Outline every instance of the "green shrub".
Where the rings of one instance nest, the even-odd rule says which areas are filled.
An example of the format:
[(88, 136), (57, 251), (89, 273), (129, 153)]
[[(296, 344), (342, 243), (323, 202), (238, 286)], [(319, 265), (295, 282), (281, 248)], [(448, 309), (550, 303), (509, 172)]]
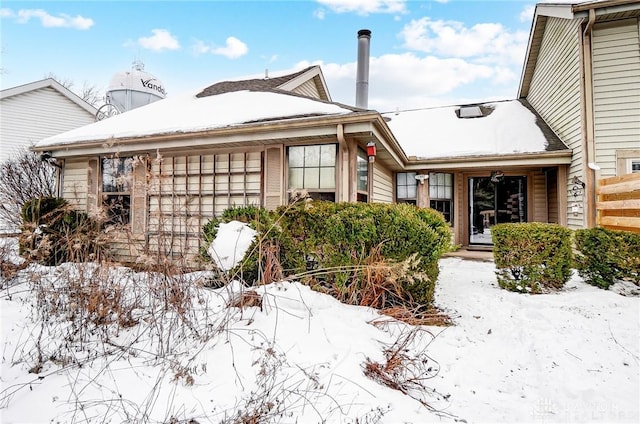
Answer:
[(574, 234), (576, 248), (578, 252), (575, 256), (575, 267), (582, 278), (588, 283), (601, 288), (607, 289), (618, 280), (629, 280), (640, 286), (640, 234), (623, 231), (619, 231), (602, 228), (576, 230)]
[(382, 288), (385, 274), (392, 278), (394, 287), (402, 287), (402, 292), (395, 297), (423, 305), (431, 305), (438, 272), (438, 258), (450, 248), (451, 233), (448, 225), (440, 213), (406, 204), (385, 204), (341, 203), (314, 201), (281, 207), (273, 213), (254, 207), (228, 209), (220, 219), (213, 219), (203, 227), (204, 239), (207, 245), (214, 240), (220, 222), (235, 220), (247, 223), (258, 232), (258, 236), (248, 255), (232, 273), (251, 283), (272, 281), (283, 276), (292, 276), (317, 288), (323, 287), (342, 300), (349, 296), (358, 297), (359, 288), (367, 286), (370, 290), (373, 279)]
[(493, 252), (497, 278), (499, 285), (508, 290), (535, 293), (561, 288), (571, 278), (571, 262), (572, 258), (571, 241), (571, 230), (556, 224), (536, 223), (510, 223), (494, 225), (491, 230), (494, 245)]
[(318, 272), (313, 273), (313, 280), (320, 280), (322, 285), (346, 291), (351, 284), (359, 284), (364, 277), (363, 271), (369, 257), (375, 252), (387, 261), (398, 263), (407, 262), (412, 264), (407, 269), (401, 285), (406, 291), (406, 296), (416, 302), (425, 305), (431, 304), (438, 272), (438, 259), (450, 246), (451, 234), (448, 226), (441, 214), (431, 210), (421, 209), (409, 204), (341, 203), (315, 201), (290, 207), (281, 207), (277, 212), (281, 217), (281, 226), (284, 232), (282, 240), (284, 268), (295, 273), (304, 273), (310, 257), (317, 263)]
[(106, 254), (106, 249), (100, 241), (98, 226), (86, 213), (75, 210), (63, 198), (49, 197), (43, 197), (30, 200), (24, 204), (21, 214), (22, 222), (22, 231), (19, 242), (19, 248), (20, 254), (39, 263), (51, 266), (70, 261), (77, 262), (95, 260), (97, 256)]

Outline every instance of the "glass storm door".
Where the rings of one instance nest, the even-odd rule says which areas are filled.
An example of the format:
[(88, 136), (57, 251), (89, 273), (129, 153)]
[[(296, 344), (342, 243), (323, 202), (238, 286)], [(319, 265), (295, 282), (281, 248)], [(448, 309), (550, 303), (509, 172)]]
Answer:
[(514, 177), (473, 177), (469, 178), (469, 244), (492, 245), (491, 228), (494, 224), (512, 222), (526, 222), (526, 177), (522, 176)]

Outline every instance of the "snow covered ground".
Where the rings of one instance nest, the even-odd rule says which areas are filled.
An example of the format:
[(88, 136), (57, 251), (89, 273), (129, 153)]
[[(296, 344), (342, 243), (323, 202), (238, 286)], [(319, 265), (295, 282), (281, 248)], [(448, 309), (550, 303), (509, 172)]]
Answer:
[[(344, 305), (295, 282), (282, 282), (259, 288), (263, 306), (242, 309), (228, 306), (242, 289), (237, 283), (218, 290), (199, 288), (192, 323), (198, 323), (198, 336), (173, 330), (170, 351), (160, 355), (144, 326), (153, 325), (157, 335), (165, 330), (160, 323), (142, 319), (136, 327), (118, 331), (107, 345), (100, 339), (74, 348), (83, 367), (47, 362), (38, 374), (30, 373), (40, 327), (33, 323), (32, 305), (35, 301), (24, 284), (2, 282), (1, 310), (2, 348), (0, 419), (1, 423), (80, 422), (170, 422), (172, 418), (197, 422), (231, 422), (253, 411), (263, 422), (304, 423), (393, 423), (456, 422), (640, 422), (640, 298), (592, 288), (575, 275), (561, 293), (538, 295), (516, 294), (498, 288), (493, 263), (443, 257), (435, 302), (455, 321), (455, 326), (418, 328), (407, 346), (406, 357), (421, 359), (425, 391), (409, 390), (406, 395), (364, 376), (365, 362), (385, 364), (384, 349), (411, 333), (412, 327), (391, 321), (368, 308)], [(75, 267), (67, 265), (57, 268), (31, 267), (20, 272), (18, 279), (36, 275), (45, 280)], [(145, 276), (117, 268), (113, 273), (135, 289)], [(203, 272), (187, 276), (194, 282), (202, 281)]]

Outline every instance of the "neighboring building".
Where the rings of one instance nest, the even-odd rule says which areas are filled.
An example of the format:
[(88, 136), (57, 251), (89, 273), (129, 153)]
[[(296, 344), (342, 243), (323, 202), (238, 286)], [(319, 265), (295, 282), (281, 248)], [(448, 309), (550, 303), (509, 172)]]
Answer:
[[(96, 109), (69, 90), (53, 79), (49, 78), (0, 91), (0, 163), (27, 150), (38, 141), (57, 134), (95, 122)], [(14, 233), (17, 229), (0, 218), (0, 233)]]
[(69, 90), (53, 79), (49, 78), (0, 91), (0, 162), (7, 159), (16, 153), (27, 149), (44, 138), (95, 122), (96, 109)]
[(568, 174), (560, 179), (562, 188), (567, 194), (568, 201), (562, 213), (567, 215), (569, 228), (595, 227), (595, 192), (597, 179), (640, 171), (640, 2), (627, 0), (607, 0), (596, 2), (584, 2), (572, 4), (538, 4), (535, 11), (518, 96), (528, 102), (573, 152)]
[[(175, 257), (195, 255), (199, 250), (201, 228), (207, 221), (233, 205), (258, 205), (273, 209), (288, 202), (292, 190), (307, 190), (312, 198), (339, 201), (357, 201), (394, 202), (394, 173), (402, 171), (407, 159), (379, 113), (328, 102), (329, 96), (320, 68), (315, 66), (296, 73), (278, 77), (223, 82), (210, 86), (196, 95), (171, 97), (41, 141), (34, 148), (40, 152), (48, 151), (63, 167), (61, 186), (63, 196), (81, 208), (91, 212), (108, 205), (111, 220), (129, 225), (132, 237), (121, 240), (119, 255), (123, 260), (133, 260), (143, 252), (149, 251)], [(365, 147), (372, 141), (377, 144), (376, 162), (369, 162)]]

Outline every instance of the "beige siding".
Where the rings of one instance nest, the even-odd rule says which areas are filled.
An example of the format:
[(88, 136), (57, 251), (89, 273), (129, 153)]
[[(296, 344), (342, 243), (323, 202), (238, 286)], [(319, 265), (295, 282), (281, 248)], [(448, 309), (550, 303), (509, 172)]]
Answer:
[(27, 148), (42, 139), (94, 122), (94, 116), (57, 91), (51, 88), (42, 88), (2, 99), (0, 107), (2, 112), (0, 116), (0, 161), (12, 156), (17, 150)]
[(548, 216), (547, 188), (545, 174), (541, 171), (537, 171), (533, 173), (533, 216), (528, 221), (541, 222), (548, 222)]
[(151, 252), (175, 257), (196, 255), (200, 246), (200, 233), (202, 228), (212, 217), (221, 215), (223, 211), (233, 206), (261, 205), (262, 161), (262, 152), (247, 152), (177, 156), (166, 156), (159, 160), (151, 160), (149, 173), (147, 231), (150, 237), (149, 244)]
[(558, 177), (556, 169), (553, 169), (546, 172), (547, 197), (548, 201), (548, 222), (553, 223), (559, 223), (560, 219), (558, 206), (558, 196), (557, 181)]
[(90, 175), (94, 172), (90, 171), (89, 160), (85, 158), (82, 160), (66, 160), (63, 171), (63, 178), (62, 197), (79, 210), (87, 210), (87, 196), (89, 191)]
[(283, 146), (266, 148), (265, 155), (265, 177), (264, 204), (266, 209), (273, 210), (283, 204), (284, 194), (283, 186), (284, 178), (284, 168), (283, 164), (284, 158), (283, 154), (284, 150)]
[[(582, 173), (582, 143), (581, 70), (580, 39), (580, 20), (571, 21), (557, 18), (548, 18), (537, 64), (535, 69), (527, 99), (547, 123), (574, 153), (567, 180), (559, 185), (568, 191), (572, 187), (568, 182), (576, 175), (584, 181)], [(573, 204), (579, 204), (579, 212), (575, 215), (570, 212), (568, 223), (571, 228), (583, 227), (583, 197), (570, 198), (567, 206), (569, 210)]]
[(640, 149), (640, 44), (638, 22), (635, 18), (615, 23), (596, 25), (593, 31), (593, 71), (595, 146), (596, 162), (601, 169), (599, 174), (603, 177), (616, 176), (616, 150), (633, 149)]
[(393, 202), (394, 198), (393, 176), (392, 172), (388, 170), (376, 162), (373, 163), (373, 182), (372, 201), (380, 203), (389, 203)]
[(307, 96), (318, 99), (322, 98), (321, 97), (313, 80), (311, 79), (306, 81), (302, 84), (294, 89), (293, 92), (299, 94)]

